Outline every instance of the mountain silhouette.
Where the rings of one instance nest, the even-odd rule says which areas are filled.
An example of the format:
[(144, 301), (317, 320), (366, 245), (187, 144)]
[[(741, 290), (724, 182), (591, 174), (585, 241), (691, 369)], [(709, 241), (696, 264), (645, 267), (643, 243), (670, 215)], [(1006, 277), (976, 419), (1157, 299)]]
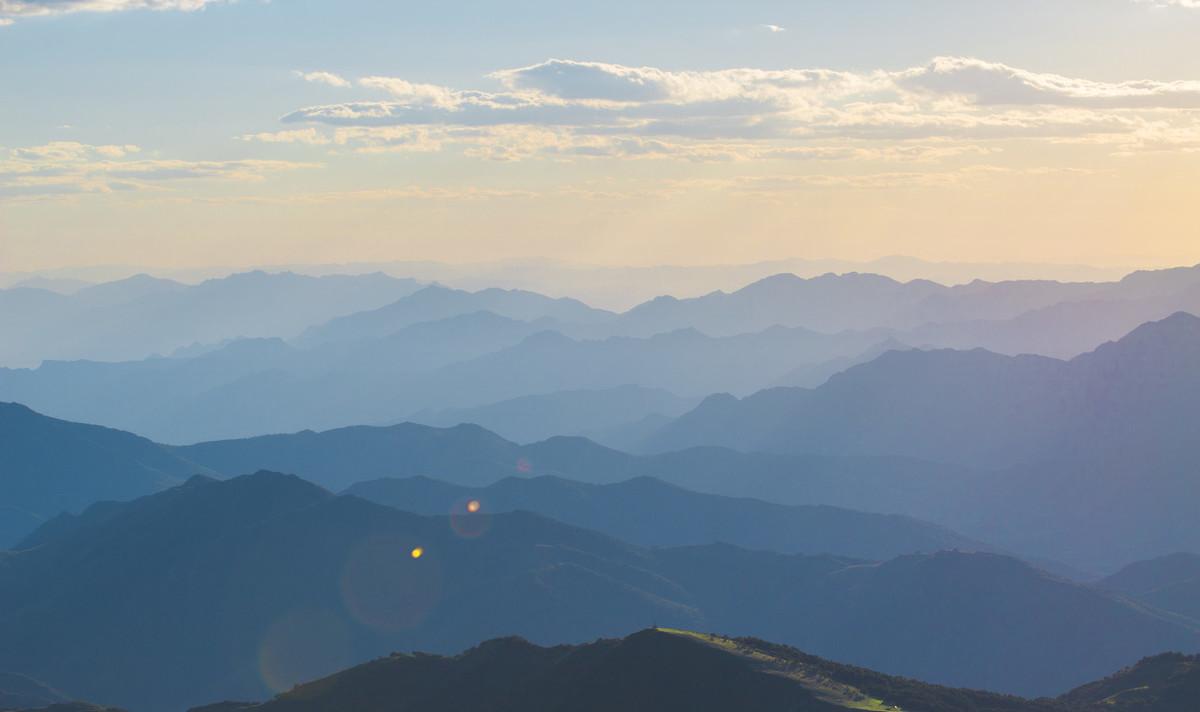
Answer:
[(718, 629), (746, 635), (771, 635), (820, 655), (934, 682), (1031, 694), (1057, 693), (1164, 649), (1195, 650), (1200, 643), (1197, 631), (1092, 589), (1061, 581), (1005, 556), (953, 552), (903, 557), (879, 565), (831, 556), (790, 556), (720, 545), (648, 550), (528, 513), (499, 513), (484, 519), (421, 516), (326, 491), (291, 476), (262, 473), (226, 481), (192, 478), (185, 485), (126, 504), (95, 507), (39, 540), (38, 546), (0, 556), (0, 640), (0, 669), (17, 670), (89, 699), (138, 711), (206, 704), (216, 699), (253, 699), (397, 650), (460, 651), (482, 639), (515, 634), (540, 643), (581, 642), (638, 629), (650, 622), (678, 628)]
[(703, 444), (782, 453), (895, 456), (944, 461), (996, 472), (980, 480), (960, 510), (982, 514), (975, 522), (937, 520), (979, 538), (1019, 550), (1037, 549), (1054, 558), (1075, 558), (1099, 569), (1180, 549), (1200, 549), (1200, 527), (1188, 504), (1200, 498), (1200, 484), (1192, 464), (1200, 453), (1195, 405), (1200, 402), (1200, 318), (1182, 313), (1139, 327), (1122, 339), (1066, 362), (1037, 356), (1007, 357), (984, 351), (894, 351), (837, 375), (817, 389), (770, 389), (744, 399), (713, 396), (651, 437), (646, 449), (665, 451)]
[[(665, 391), (696, 399), (717, 390), (751, 393), (801, 365), (854, 357), (877, 346), (887, 335), (873, 332), (826, 335), (801, 329), (775, 328), (759, 333), (714, 339), (691, 329), (645, 338), (574, 339), (555, 331), (563, 325), (551, 320), (521, 321), (488, 312), (470, 312), (405, 326), (380, 337), (299, 348), (277, 339), (244, 339), (174, 357), (125, 362), (49, 362), (34, 370), (0, 370), (0, 395), (59, 417), (103, 424), (145, 434), (160, 441), (178, 443), (361, 424), (395, 422), (412, 413), (436, 410), (461, 410), (557, 392), (608, 391), (631, 386)], [(586, 410), (574, 410), (556, 434), (587, 432), (593, 423)], [(651, 414), (642, 411), (612, 425), (624, 425)]]
[(420, 411), (407, 418), (412, 422), (441, 427), (448, 427), (463, 423), (477, 424), (515, 442), (530, 443), (541, 441), (560, 435), (587, 437), (598, 442), (617, 445), (629, 438), (628, 431), (646, 432), (642, 422), (649, 418), (662, 418), (663, 423), (694, 408), (699, 402), (699, 398), (683, 398), (664, 390), (629, 385), (597, 390), (575, 390), (525, 396), (476, 407)]
[(552, 477), (527, 479), (510, 477), (484, 488), (460, 487), (424, 477), (401, 479), (385, 479), (355, 484), (346, 493), (397, 508), (424, 514), (466, 514), (470, 502), (485, 512), (529, 511), (643, 546), (655, 547), (726, 543), (750, 549), (789, 553), (828, 554), (876, 560), (917, 552), (982, 548), (980, 544), (948, 530), (905, 517), (870, 514), (825, 506), (790, 507), (749, 499), (739, 499), (696, 493), (647, 477), (609, 485), (593, 485)]
[(537, 710), (548, 712), (605, 712), (617, 709), (632, 712), (717, 712), (727, 710), (757, 710), (763, 712), (830, 712), (849, 709), (865, 710), (918, 709), (924, 712), (1065, 712), (1057, 703), (1028, 701), (989, 693), (945, 688), (826, 661), (788, 647), (746, 638), (732, 638), (667, 629), (650, 629), (616, 640), (601, 640), (584, 645), (543, 648), (517, 638), (491, 640), (454, 657), (426, 655), (392, 655), (302, 686), (257, 706), (229, 703), (201, 708), (192, 712), (303, 712), (419, 710), (430, 712), (473, 709), (502, 712)]
[(1200, 656), (1187, 656), (1175, 653), (1148, 658), (1103, 680), (1080, 687), (1060, 699), (1067, 704), (1089, 710), (1112, 710), (1116, 712), (1188, 712), (1195, 709), (1197, 697), (1200, 693)]
[(250, 272), (188, 285), (142, 275), (115, 282), (88, 287), (68, 296), (34, 289), (0, 290), (0, 331), (7, 335), (0, 347), (0, 365), (31, 367), (48, 360), (87, 360), (110, 361), (142, 359), (157, 354), (167, 354), (196, 343), (216, 343), (239, 337), (294, 337), (306, 328), (345, 315), (381, 306), (417, 290), (417, 282), (380, 275), (310, 277), (288, 273)]
[(533, 321), (548, 319), (561, 322), (585, 324), (602, 322), (612, 317), (611, 313), (591, 308), (579, 301), (565, 298), (553, 298), (521, 290), (485, 289), (475, 293), (432, 284), (395, 302), (372, 310), (344, 316), (310, 328), (300, 337), (299, 344), (307, 346), (335, 342), (366, 341), (388, 336), (408, 326), (483, 311), (520, 321)]
[(1177, 553), (1151, 560), (1132, 563), (1097, 583), (1100, 588), (1121, 593), (1143, 603), (1200, 621), (1200, 555), (1188, 553)]
[(9, 546), (41, 524), (64, 511), (79, 511), (95, 502), (108, 499), (129, 499), (179, 484), (190, 475), (206, 471), (203, 467), (189, 462), (150, 441), (125, 432), (48, 418), (18, 404), (0, 403), (0, 450), (3, 462), (0, 466), (0, 549)]

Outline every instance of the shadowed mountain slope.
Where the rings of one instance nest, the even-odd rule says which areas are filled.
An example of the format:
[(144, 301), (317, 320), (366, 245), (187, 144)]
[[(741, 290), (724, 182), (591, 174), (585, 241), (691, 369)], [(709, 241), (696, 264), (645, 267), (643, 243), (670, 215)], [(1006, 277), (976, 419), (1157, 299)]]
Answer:
[(1062, 697), (1062, 702), (1090, 710), (1110, 710), (1114, 712), (1190, 712), (1197, 709), (1197, 702), (1200, 698), (1200, 656), (1187, 656), (1174, 653), (1148, 658), (1103, 680), (1083, 686)]
[(1146, 604), (1200, 621), (1200, 555), (1188, 553), (1178, 553), (1151, 560), (1133, 563), (1099, 582), (1100, 588), (1118, 592)]
[(0, 403), (0, 513), (0, 549), (7, 547), (42, 523), (64, 511), (78, 511), (97, 501), (108, 499), (127, 499), (151, 493), (180, 483), (189, 476), (206, 470), (150, 441), (125, 432), (48, 418), (17, 404)]
[(261, 705), (225, 704), (202, 708), (203, 712), (332, 712), (351, 708), (360, 712), (479, 710), (483, 712), (607, 712), (618, 709), (633, 712), (723, 712), (727, 710), (758, 710), (764, 712), (828, 712), (851, 709), (881, 712), (900, 708), (934, 712), (1055, 712), (1064, 709), (1053, 702), (1034, 702), (994, 694), (945, 688), (829, 662), (786, 647), (751, 639), (734, 639), (667, 629), (651, 629), (617, 640), (602, 640), (584, 645), (541, 648), (517, 638), (492, 640), (454, 657), (395, 655), (304, 685)]

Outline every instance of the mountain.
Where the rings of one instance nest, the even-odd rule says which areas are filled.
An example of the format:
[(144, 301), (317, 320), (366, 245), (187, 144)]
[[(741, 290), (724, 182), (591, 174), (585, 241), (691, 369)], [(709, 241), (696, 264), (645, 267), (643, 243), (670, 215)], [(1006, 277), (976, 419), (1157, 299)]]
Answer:
[(467, 521), (415, 515), (348, 496), (339, 497), (290, 476), (264, 473), (224, 481), (196, 477), (179, 487), (126, 504), (94, 508), (23, 550), (0, 554), (0, 669), (17, 670), (92, 699), (142, 712), (208, 703), (215, 699), (252, 699), (396, 650), (455, 652), (483, 639), (516, 634), (539, 643), (583, 642), (653, 624), (761, 636), (767, 633), (821, 655), (935, 682), (1030, 694), (1059, 692), (1164, 649), (1200, 649), (1200, 632), (1095, 590), (1057, 579), (1004, 556), (951, 552), (909, 556), (877, 564), (826, 556), (789, 556), (722, 545), (648, 550), (527, 513), (504, 513)]
[(1200, 555), (1188, 553), (1177, 553), (1155, 559), (1133, 563), (1096, 584), (1103, 589), (1120, 593), (1143, 603), (1200, 621)]
[(1180, 549), (1200, 549), (1200, 528), (1187, 503), (1200, 499), (1200, 482), (1193, 465), (1200, 452), (1196, 413), (1200, 390), (1200, 319), (1183, 313), (1142, 326), (1120, 340), (1066, 362), (1036, 356), (1008, 357), (981, 351), (894, 351), (838, 375), (817, 389), (771, 389), (741, 400), (726, 395), (710, 398), (651, 437), (647, 449), (666, 451), (702, 444), (781, 453), (906, 457), (944, 461), (995, 472), (977, 483), (973, 502), (963, 502), (959, 510), (981, 515), (975, 522), (934, 520), (993, 543), (1023, 551), (1038, 549), (1051, 558), (1082, 560), (1097, 568)]
[(478, 426), (465, 424), (445, 429), (407, 423), (388, 427), (363, 426), (211, 442), (169, 449), (181, 457), (227, 476), (263, 469), (292, 472), (332, 490), (341, 490), (366, 479), (424, 476), (465, 486), (486, 486), (511, 476), (553, 475), (589, 483), (609, 484), (643, 476), (654, 477), (688, 489), (795, 504), (824, 503), (849, 508), (862, 501), (867, 509), (887, 512), (887, 502), (900, 509), (925, 505), (937, 508), (939, 499), (958, 486), (974, 487), (976, 474), (963, 468), (900, 458), (867, 458), (778, 455), (740, 452), (721, 448), (699, 448), (647, 456), (630, 455), (578, 437), (558, 437), (528, 445), (518, 445)]
[(1148, 658), (1103, 680), (1083, 686), (1060, 698), (1062, 702), (1075, 707), (1116, 712), (1189, 712), (1196, 708), (1196, 700), (1200, 698), (1200, 656), (1189, 656), (1173, 653)]
[(896, 331), (902, 342), (922, 346), (964, 349), (980, 347), (1006, 354), (1032, 353), (1067, 358), (1086, 352), (1148, 321), (1160, 320), (1177, 311), (1200, 311), (1200, 266), (1133, 273), (1116, 282), (1079, 283), (1027, 280), (988, 282), (980, 280), (951, 287), (921, 279), (903, 282), (875, 274), (848, 273), (806, 278), (784, 273), (761, 279), (733, 292), (717, 292), (686, 299), (663, 296), (637, 305), (608, 326), (609, 333), (642, 336), (690, 327), (715, 336), (761, 330), (771, 326), (802, 327), (830, 333), (852, 330), (886, 329)]
[(751, 499), (740, 499), (695, 493), (648, 477), (607, 485), (593, 485), (552, 477), (526, 479), (510, 477), (484, 488), (469, 488), (418, 477), (405, 479), (386, 479), (355, 484), (346, 493), (396, 508), (423, 514), (466, 515), (469, 502), (485, 513), (528, 511), (644, 546), (664, 547), (726, 543), (749, 549), (790, 553), (829, 554), (874, 560), (887, 559), (908, 553), (981, 548), (979, 544), (948, 530), (905, 517), (871, 514), (825, 506), (784, 506)]
[(887, 338), (884, 333), (868, 332), (829, 335), (802, 329), (772, 327), (763, 331), (715, 338), (690, 328), (642, 338), (573, 339), (555, 331), (534, 335), (517, 345), (431, 373), (422, 385), (427, 400), (439, 403), (487, 403), (533, 394), (582, 389), (608, 389), (630, 384), (661, 389), (687, 397), (707, 395), (717, 389), (749, 394), (800, 365), (862, 353)]
[(47, 707), (51, 705), (67, 702), (68, 698), (62, 693), (26, 676), (12, 673), (0, 673), (0, 710), (16, 710)]
[(927, 712), (1065, 712), (1065, 708), (1049, 701), (1032, 701), (981, 692), (945, 688), (830, 662), (788, 647), (746, 638), (731, 638), (656, 627), (618, 640), (601, 640), (583, 645), (543, 648), (517, 638), (491, 640), (454, 657), (395, 654), (302, 686), (259, 705), (229, 703), (201, 708), (192, 712), (328, 712), (351, 709), (361, 712), (416, 710), (431, 712), (476, 709), (492, 712), (605, 712), (622, 709), (631, 712), (719, 712), (751, 709), (762, 712), (830, 712), (849, 709), (864, 710), (916, 709)]
[(904, 313), (948, 288), (923, 280), (903, 283), (878, 275), (851, 273), (843, 275), (830, 274), (808, 279), (789, 274), (780, 274), (762, 279), (731, 293), (717, 292), (689, 299), (662, 296), (633, 308), (621, 316), (618, 326), (622, 333), (642, 336), (683, 328), (694, 328), (711, 335), (730, 335), (766, 329), (773, 326), (800, 327), (832, 333), (847, 330), (914, 327), (922, 322), (905, 319)]
[[(57, 417), (101, 423), (177, 443), (371, 423), (394, 422), (410, 412), (469, 409), (522, 398), (568, 392), (576, 403), (563, 405), (555, 434), (588, 432), (626, 426), (653, 413), (641, 409), (621, 417), (619, 400), (636, 395), (626, 387), (668, 391), (695, 399), (720, 389), (749, 394), (800, 365), (860, 354), (887, 337), (876, 333), (825, 335), (801, 329), (775, 329), (733, 337), (712, 338), (691, 330), (645, 338), (573, 339), (547, 329), (552, 323), (520, 321), (488, 312), (470, 312), (435, 321), (413, 324), (378, 338), (300, 348), (279, 339), (243, 339), (187, 356), (115, 363), (49, 361), (35, 370), (0, 370), (0, 398), (18, 401)], [(597, 420), (594, 406), (607, 408), (612, 415)], [(609, 401), (579, 391), (608, 391)], [(552, 424), (544, 421), (537, 434), (545, 434)]]
[(657, 416), (669, 419), (679, 416), (697, 406), (700, 399), (679, 397), (665, 390), (636, 386), (620, 386), (599, 390), (579, 390), (524, 396), (477, 407), (421, 411), (409, 417), (409, 421), (433, 426), (448, 427), (463, 423), (477, 424), (507, 439), (524, 443), (538, 442), (559, 435), (585, 436), (601, 443), (623, 438), (625, 430), (646, 419)]
[(187, 477), (206, 470), (148, 440), (124, 432), (48, 418), (17, 404), (0, 403), (0, 452), (4, 452), (0, 470), (0, 549), (10, 546), (42, 523), (64, 511), (78, 511), (100, 500), (133, 498), (179, 484)]
[(476, 292), (470, 292), (432, 285), (377, 309), (343, 316), (309, 328), (299, 339), (300, 344), (308, 347), (325, 343), (363, 341), (381, 338), (415, 324), (440, 320), (471, 313), (484, 311), (520, 321), (552, 320), (565, 323), (594, 324), (609, 320), (613, 315), (609, 312), (594, 309), (579, 301), (565, 298), (551, 298), (536, 293), (519, 290), (486, 289)]
[(83, 359), (105, 361), (142, 359), (155, 354), (166, 354), (195, 343), (214, 343), (237, 337), (294, 337), (307, 327), (341, 316), (381, 306), (415, 291), (419, 286), (413, 281), (378, 275), (310, 277), (289, 273), (250, 272), (190, 285), (140, 275), (116, 282), (87, 287), (67, 296), (37, 289), (0, 290), (0, 329), (7, 337), (0, 345), (0, 365), (33, 367), (44, 361)]

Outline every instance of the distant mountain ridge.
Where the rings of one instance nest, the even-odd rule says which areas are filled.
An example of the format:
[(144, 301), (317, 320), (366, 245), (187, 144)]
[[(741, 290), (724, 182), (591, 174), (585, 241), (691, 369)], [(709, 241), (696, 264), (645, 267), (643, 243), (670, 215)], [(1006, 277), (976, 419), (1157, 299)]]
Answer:
[(190, 285), (140, 275), (116, 282), (86, 287), (69, 296), (36, 289), (0, 290), (0, 331), (7, 336), (0, 344), (0, 366), (34, 366), (46, 360), (128, 360), (169, 353), (195, 343), (213, 343), (239, 337), (294, 337), (307, 327), (343, 315), (381, 306), (418, 289), (417, 282), (374, 274), (351, 277), (310, 277), (287, 273), (250, 272)]
[[(1056, 547), (1048, 556), (1091, 558), (1103, 567), (1182, 548), (1200, 548), (1200, 526), (1184, 504), (1200, 500), (1200, 481), (1193, 464), (1200, 455), (1197, 409), (1200, 397), (1200, 318), (1182, 312), (1159, 322), (1142, 325), (1120, 340), (1068, 361), (1029, 356), (1007, 357), (983, 351), (894, 351), (835, 376), (818, 389), (770, 389), (741, 400), (727, 396), (709, 398), (694, 411), (663, 427), (645, 446), (650, 451), (673, 451), (697, 445), (718, 445), (741, 450), (796, 454), (900, 456), (1002, 471), (981, 481), (967, 510), (992, 512), (984, 529), (958, 521), (950, 525), (980, 538), (1020, 549)], [(1031, 541), (1014, 541), (1023, 529)]]
[(470, 503), (486, 514), (514, 511), (529, 511), (643, 546), (662, 547), (725, 543), (749, 549), (789, 553), (828, 554), (873, 560), (888, 559), (904, 554), (955, 549), (978, 550), (988, 547), (948, 530), (905, 517), (870, 514), (831, 507), (790, 507), (749, 499), (739, 499), (694, 493), (649, 477), (607, 485), (593, 485), (547, 476), (530, 479), (510, 477), (484, 488), (467, 488), (420, 477), (363, 482), (350, 487), (346, 493), (414, 513), (464, 516)]
[[(642, 338), (573, 339), (554, 330), (562, 326), (544, 315), (535, 321), (520, 321), (489, 312), (469, 312), (405, 326), (381, 338), (324, 343), (305, 350), (275, 339), (240, 340), (190, 357), (116, 363), (49, 362), (34, 370), (0, 370), (0, 397), (22, 402), (55, 416), (104, 424), (145, 434), (161, 441), (179, 443), (369, 423), (388, 423), (423, 410), (468, 409), (522, 398), (585, 391), (609, 391), (630, 386), (666, 391), (682, 398), (698, 398), (719, 389), (750, 393), (801, 365), (857, 356), (888, 338), (875, 332), (826, 335), (802, 329), (776, 329), (733, 337), (711, 338), (691, 329)], [(589, 422), (587, 411), (577, 411), (574, 425), (566, 424), (566, 432), (581, 432)], [(611, 425), (626, 425), (653, 413), (643, 411)]]

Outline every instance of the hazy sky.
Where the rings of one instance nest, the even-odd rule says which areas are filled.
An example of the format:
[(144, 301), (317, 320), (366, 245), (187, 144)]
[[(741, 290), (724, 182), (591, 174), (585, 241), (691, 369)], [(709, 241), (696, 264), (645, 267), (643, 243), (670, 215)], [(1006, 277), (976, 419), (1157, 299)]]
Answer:
[(1133, 266), (1200, 263), (1200, 0), (850, 0), (755, 2), (542, 0), (434, 3), (393, 0), (0, 0), (0, 272), (119, 262), (167, 267), (426, 259), (464, 261), (540, 257), (604, 264), (745, 262), (790, 257), (864, 259), (899, 253), (943, 260), (1075, 262)]

